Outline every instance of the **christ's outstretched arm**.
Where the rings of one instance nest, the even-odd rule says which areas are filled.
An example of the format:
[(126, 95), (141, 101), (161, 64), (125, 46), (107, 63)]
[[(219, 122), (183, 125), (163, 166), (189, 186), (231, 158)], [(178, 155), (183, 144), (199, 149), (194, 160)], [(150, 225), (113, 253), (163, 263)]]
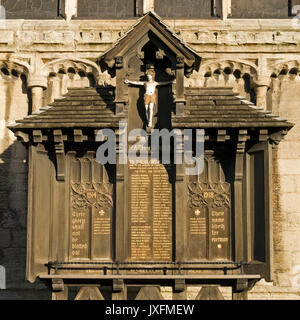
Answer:
[(127, 79), (125, 79), (124, 83), (129, 84), (141, 86), (145, 85), (144, 84), (144, 82), (136, 81), (131, 81)]

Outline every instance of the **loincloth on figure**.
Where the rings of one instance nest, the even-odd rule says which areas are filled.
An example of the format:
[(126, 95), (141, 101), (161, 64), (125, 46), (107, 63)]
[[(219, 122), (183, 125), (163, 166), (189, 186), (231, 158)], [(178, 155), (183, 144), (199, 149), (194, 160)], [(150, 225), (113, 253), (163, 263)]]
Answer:
[(155, 105), (156, 101), (156, 94), (151, 95), (145, 94), (144, 97), (144, 101), (145, 105), (147, 105), (151, 103), (154, 103)]

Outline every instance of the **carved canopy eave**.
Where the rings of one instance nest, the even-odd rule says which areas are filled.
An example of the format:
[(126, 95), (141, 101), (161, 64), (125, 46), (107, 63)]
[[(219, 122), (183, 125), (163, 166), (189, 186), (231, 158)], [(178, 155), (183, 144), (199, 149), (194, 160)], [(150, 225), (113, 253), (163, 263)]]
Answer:
[(126, 55), (138, 41), (150, 31), (172, 51), (175, 56), (182, 57), (185, 65), (187, 69), (191, 69), (198, 71), (200, 66), (201, 58), (197, 53), (190, 48), (175, 34), (170, 30), (168, 26), (164, 24), (159, 16), (150, 11), (144, 16), (134, 25), (119, 39), (117, 43), (100, 57), (100, 62), (104, 61), (109, 68), (113, 68), (115, 64), (115, 59), (120, 56), (122, 57)]

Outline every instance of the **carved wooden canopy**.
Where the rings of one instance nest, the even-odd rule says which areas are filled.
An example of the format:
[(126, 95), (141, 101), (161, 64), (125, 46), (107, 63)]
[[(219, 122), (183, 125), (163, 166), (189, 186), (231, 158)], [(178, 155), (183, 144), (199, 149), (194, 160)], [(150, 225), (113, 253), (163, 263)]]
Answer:
[(115, 65), (119, 57), (123, 57), (133, 50), (131, 49), (136, 46), (144, 37), (150, 33), (156, 37), (161, 42), (177, 57), (183, 62), (186, 70), (186, 75), (190, 74), (194, 70), (198, 70), (200, 65), (201, 59), (198, 54), (186, 45), (175, 33), (170, 30), (168, 26), (163, 23), (160, 17), (153, 12), (150, 11), (135, 23), (131, 29), (122, 36), (117, 43), (104, 54), (100, 59), (105, 62), (110, 69)]

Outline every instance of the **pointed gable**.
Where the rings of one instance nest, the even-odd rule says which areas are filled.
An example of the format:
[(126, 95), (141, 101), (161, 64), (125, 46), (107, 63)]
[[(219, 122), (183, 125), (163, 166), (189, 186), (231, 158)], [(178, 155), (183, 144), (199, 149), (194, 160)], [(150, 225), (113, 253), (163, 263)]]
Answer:
[(177, 57), (182, 58), (185, 66), (189, 71), (194, 70), (198, 70), (200, 65), (201, 60), (200, 56), (179, 38), (175, 33), (171, 31), (167, 25), (163, 23), (161, 18), (156, 14), (154, 12), (150, 11), (140, 19), (118, 40), (116, 44), (105, 53), (101, 58), (111, 69), (114, 65), (115, 61), (117, 57), (126, 55), (144, 36), (150, 32), (160, 41)]

